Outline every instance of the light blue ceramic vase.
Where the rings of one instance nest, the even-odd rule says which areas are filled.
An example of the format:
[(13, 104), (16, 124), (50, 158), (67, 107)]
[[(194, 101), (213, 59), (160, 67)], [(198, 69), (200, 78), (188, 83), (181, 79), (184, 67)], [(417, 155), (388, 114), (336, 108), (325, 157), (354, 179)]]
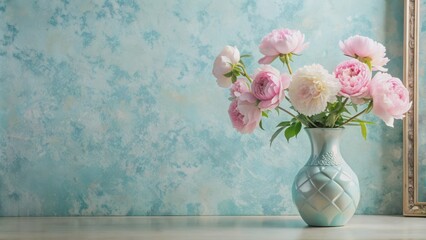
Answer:
[(342, 226), (346, 224), (354, 214), (359, 202), (360, 196), (360, 192), (358, 179), (356, 175), (344, 160), (340, 152), (340, 138), (344, 129), (342, 128), (306, 128), (311, 144), (311, 155), (304, 167), (300, 170), (296, 176), (293, 184), (292, 193), (293, 201), (297, 207), (301, 216), (306, 223), (311, 226)]

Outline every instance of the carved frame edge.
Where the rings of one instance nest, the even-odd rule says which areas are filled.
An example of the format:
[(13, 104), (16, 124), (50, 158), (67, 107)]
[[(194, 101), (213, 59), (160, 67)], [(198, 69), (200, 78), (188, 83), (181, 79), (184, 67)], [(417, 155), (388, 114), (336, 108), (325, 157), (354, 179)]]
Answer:
[(404, 216), (426, 216), (426, 204), (417, 201), (417, 188), (418, 184), (417, 173), (418, 148), (417, 144), (418, 122), (418, 97), (417, 84), (418, 78), (419, 38), (419, 0), (404, 0), (404, 49), (403, 47), (404, 84), (408, 89), (410, 94), (410, 98), (413, 102), (413, 106), (407, 114), (404, 120), (403, 127), (404, 125), (403, 144), (403, 212)]

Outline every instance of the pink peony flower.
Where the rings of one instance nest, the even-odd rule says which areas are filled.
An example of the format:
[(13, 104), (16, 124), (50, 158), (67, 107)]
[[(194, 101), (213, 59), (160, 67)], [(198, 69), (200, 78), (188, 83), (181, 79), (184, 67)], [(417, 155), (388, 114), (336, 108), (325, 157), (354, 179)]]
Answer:
[(314, 65), (305, 66), (297, 70), (293, 76), (289, 88), (289, 97), (292, 104), (298, 112), (307, 116), (318, 114), (325, 110), (328, 102), (332, 102), (336, 101), (336, 96), (340, 90), (340, 86), (339, 81), (330, 74), (319, 64), (312, 64)]
[(407, 111), (411, 108), (412, 102), (409, 102), (409, 92), (398, 78), (392, 77), (390, 74), (378, 72), (371, 81), (370, 90), (373, 100), (373, 105), (372, 112), (384, 121), (387, 126), (393, 127), (394, 119), (402, 119)]
[(289, 76), (285, 74), (280, 75), (279, 71), (273, 67), (269, 65), (262, 65), (258, 70), (257, 68), (251, 87), (252, 92), (255, 98), (259, 99), (258, 107), (263, 110), (271, 110), (277, 107), (284, 98), (284, 90), (288, 88), (291, 80)]
[(297, 54), (304, 50), (308, 45), (308, 43), (304, 43), (304, 36), (301, 32), (297, 30), (283, 29), (276, 29), (264, 37), (259, 47), (260, 52), (266, 56), (257, 61), (261, 64), (269, 64), (275, 60), (280, 54), (287, 54), (292, 53)]
[(232, 85), (231, 90), (231, 96), (232, 98), (236, 97), (240, 97), (242, 93), (248, 92), (250, 91), (249, 86), (245, 79), (243, 78), (238, 78), (236, 82)]
[(234, 128), (241, 133), (252, 133), (259, 123), (261, 118), (261, 110), (256, 106), (257, 100), (252, 94), (247, 92), (242, 94), (239, 98), (234, 99), (231, 103), (228, 110), (229, 115)]
[(334, 72), (334, 76), (340, 81), (341, 87), (339, 94), (342, 96), (350, 98), (352, 102), (356, 103), (360, 103), (364, 102), (362, 98), (370, 98), (369, 89), (370, 82), (372, 74), (370, 70), (367, 65), (355, 59), (351, 59), (341, 63), (336, 67)]
[(348, 56), (356, 58), (361, 61), (366, 63), (372, 67), (372, 70), (387, 71), (387, 69), (382, 67), (389, 62), (389, 58), (385, 57), (386, 51), (385, 47), (381, 44), (367, 37), (357, 35), (349, 38), (344, 41), (345, 42), (340, 41), (339, 45), (344, 54)]
[(222, 87), (226, 88), (231, 86), (232, 82), (231, 77), (225, 77), (224, 75), (232, 70), (232, 64), (237, 64), (240, 60), (240, 55), (239, 51), (236, 47), (226, 46), (225, 47), (221, 52), (215, 59), (213, 68), (212, 73), (217, 79), (217, 82), (220, 87)]

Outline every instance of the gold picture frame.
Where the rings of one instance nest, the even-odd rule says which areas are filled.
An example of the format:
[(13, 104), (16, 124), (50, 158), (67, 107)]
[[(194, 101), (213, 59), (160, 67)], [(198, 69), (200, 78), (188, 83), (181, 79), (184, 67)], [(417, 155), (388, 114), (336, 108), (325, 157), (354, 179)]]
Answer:
[(426, 216), (426, 202), (418, 201), (418, 188), (419, 184), (418, 175), (418, 116), (419, 95), (418, 92), (419, 65), (419, 54), (420, 0), (404, 0), (404, 51), (403, 55), (404, 67), (404, 83), (410, 93), (410, 98), (413, 102), (413, 106), (407, 114), (404, 120), (403, 151), (404, 151), (403, 172), (403, 214), (406, 216)]

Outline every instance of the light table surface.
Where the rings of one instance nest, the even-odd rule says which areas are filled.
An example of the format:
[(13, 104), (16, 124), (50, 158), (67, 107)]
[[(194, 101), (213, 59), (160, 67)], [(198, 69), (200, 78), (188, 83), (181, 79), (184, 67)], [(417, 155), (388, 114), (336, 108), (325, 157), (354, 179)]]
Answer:
[(0, 239), (41, 239), (45, 240), (58, 239), (74, 239), (78, 240), (95, 239), (113, 240), (118, 239), (145, 239), (149, 240), (166, 239), (182, 240), (197, 239), (210, 239), (219, 240), (230, 239), (235, 240), (242, 239), (246, 240), (253, 239), (259, 240), (280, 239), (284, 240), (299, 239), (320, 239), (324, 240), (343, 239), (426, 239), (426, 218), (419, 218), (396, 216), (354, 216), (345, 227), (316, 228), (307, 226), (299, 216), (258, 216), (246, 217), (205, 216), (197, 217), (176, 216), (174, 217), (0, 217)]

